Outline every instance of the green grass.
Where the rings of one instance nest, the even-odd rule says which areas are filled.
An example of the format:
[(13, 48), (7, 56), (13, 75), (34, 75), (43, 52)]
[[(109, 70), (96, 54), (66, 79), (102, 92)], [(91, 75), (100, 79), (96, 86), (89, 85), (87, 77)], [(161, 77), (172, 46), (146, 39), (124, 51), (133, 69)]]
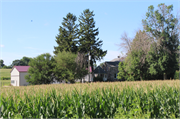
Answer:
[[(0, 69), (0, 79), (2, 79), (2, 77), (9, 78), (10, 79), (11, 75), (10, 74), (11, 69)], [(0, 86), (9, 86), (11, 81), (12, 80), (4, 80), (0, 80)]]
[(10, 77), (11, 76), (10, 73), (11, 69), (0, 69), (0, 77)]
[(0, 80), (0, 86), (9, 86), (11, 84), (11, 80)]
[(179, 109), (180, 105), (179, 98), (180, 94), (179, 81), (175, 80), (168, 81), (164, 80), (162, 81), (144, 81), (130, 82), (100, 83), (78, 84), (63, 84), (49, 85), (29, 86), (2, 88), (1, 93), (0, 100), (1, 114), (3, 118), (84, 118), (82, 117), (89, 118), (180, 118)]

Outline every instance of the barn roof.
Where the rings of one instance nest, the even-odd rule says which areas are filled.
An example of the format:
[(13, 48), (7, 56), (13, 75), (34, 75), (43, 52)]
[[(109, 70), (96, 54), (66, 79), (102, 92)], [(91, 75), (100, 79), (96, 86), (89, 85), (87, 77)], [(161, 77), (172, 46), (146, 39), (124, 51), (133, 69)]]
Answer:
[(30, 66), (14, 66), (11, 71), (15, 68), (20, 72), (27, 72)]

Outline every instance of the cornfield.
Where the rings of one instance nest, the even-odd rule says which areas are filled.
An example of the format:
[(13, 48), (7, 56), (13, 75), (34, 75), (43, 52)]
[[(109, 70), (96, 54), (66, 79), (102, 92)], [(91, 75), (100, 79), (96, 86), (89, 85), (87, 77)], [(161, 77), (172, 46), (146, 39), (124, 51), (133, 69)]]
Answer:
[(33, 86), (11, 87), (2, 87), (1, 89), (0, 106), (1, 118), (146, 118), (180, 118), (180, 88), (179, 86), (180, 82), (177, 80), (167, 80), (165, 81), (147, 81), (125, 82), (101, 83), (75, 84), (63, 84), (43, 85)]

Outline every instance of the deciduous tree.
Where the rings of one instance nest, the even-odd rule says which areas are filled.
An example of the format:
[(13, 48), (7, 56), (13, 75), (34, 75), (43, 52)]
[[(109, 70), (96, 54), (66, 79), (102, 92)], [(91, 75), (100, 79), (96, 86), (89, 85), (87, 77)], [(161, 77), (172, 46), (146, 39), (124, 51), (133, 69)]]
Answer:
[(68, 81), (72, 83), (74, 83), (76, 79), (81, 79), (85, 74), (86, 76), (87, 72), (85, 64), (86, 60), (85, 62), (85, 58), (82, 53), (81, 55), (80, 53), (76, 54), (70, 52), (62, 51), (63, 52), (59, 52), (55, 57), (56, 62), (56, 66), (54, 70), (54, 75), (55, 73), (56, 80), (61, 81), (63, 80)]
[(51, 84), (49, 83), (53, 82), (54, 76), (53, 77), (54, 61), (55, 61), (53, 57), (48, 53), (44, 53), (46, 54), (42, 54), (38, 56), (37, 57), (32, 59), (29, 64), (30, 68), (29, 67), (28, 73), (25, 77), (29, 83), (30, 84), (34, 84), (32, 85), (39, 84)]
[(152, 5), (148, 7), (148, 11), (146, 14), (146, 19), (143, 20), (144, 29), (145, 29), (147, 33), (149, 33), (150, 36), (153, 37), (154, 41), (153, 45), (151, 45), (151, 54), (150, 58), (148, 58), (150, 65), (150, 73), (154, 75), (159, 75), (158, 77), (162, 79), (163, 75), (163, 74), (167, 74), (167, 78), (173, 77), (176, 70), (176, 68), (178, 64), (178, 62), (176, 58), (177, 56), (177, 52), (179, 44), (179, 31), (178, 26), (179, 28), (179, 22), (177, 18), (172, 14), (173, 9), (173, 5), (170, 5), (168, 6), (163, 3), (162, 3), (158, 5), (158, 9), (154, 11), (154, 7)]
[(1, 69), (4, 65), (5, 67), (4, 62), (3, 60), (0, 60), (0, 67)]

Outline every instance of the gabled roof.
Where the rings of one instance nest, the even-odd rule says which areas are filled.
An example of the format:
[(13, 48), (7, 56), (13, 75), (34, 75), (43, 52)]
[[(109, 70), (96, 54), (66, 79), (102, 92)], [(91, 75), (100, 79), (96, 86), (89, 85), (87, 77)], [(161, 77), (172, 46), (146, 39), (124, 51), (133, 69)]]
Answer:
[(110, 67), (118, 67), (120, 61), (111, 61), (107, 62), (104, 62), (110, 65)]
[(99, 65), (93, 72), (96, 74), (102, 74), (106, 73)]
[(15, 68), (20, 72), (27, 72), (30, 66), (14, 66), (10, 72), (13, 72), (11, 71)]

